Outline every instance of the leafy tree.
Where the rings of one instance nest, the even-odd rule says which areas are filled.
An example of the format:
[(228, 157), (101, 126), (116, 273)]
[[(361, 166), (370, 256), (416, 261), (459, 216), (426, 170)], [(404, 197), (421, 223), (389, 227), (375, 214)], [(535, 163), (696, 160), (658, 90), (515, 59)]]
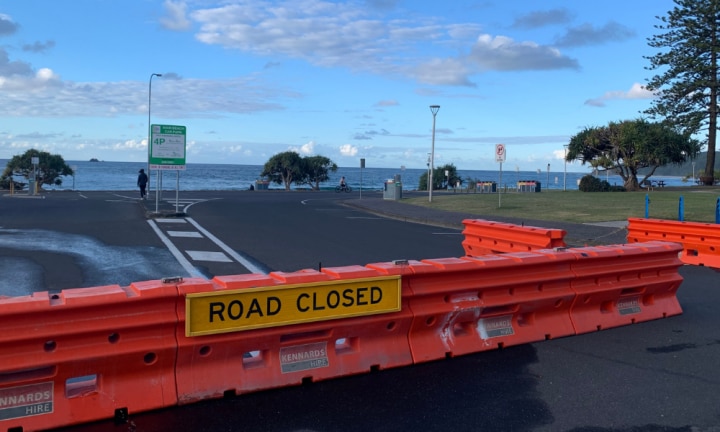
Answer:
[(310, 185), (313, 190), (319, 190), (319, 183), (329, 180), (329, 172), (336, 172), (338, 167), (333, 161), (326, 157), (317, 155), (318, 156), (310, 156), (302, 158), (304, 178), (303, 181)]
[[(568, 146), (567, 161), (580, 160), (582, 164), (587, 163), (599, 170), (612, 170), (624, 179), (624, 187), (628, 190), (638, 190), (640, 184), (653, 175), (658, 167), (668, 164), (682, 164), (688, 157), (693, 158), (700, 149), (700, 144), (686, 133), (677, 132), (671, 125), (662, 123), (652, 123), (642, 119), (611, 122), (606, 127), (588, 127), (572, 137)], [(641, 182), (638, 182), (638, 171), (642, 168), (649, 168)]]
[(283, 184), (287, 192), (293, 182), (303, 181), (304, 175), (302, 159), (297, 152), (291, 151), (286, 151), (273, 156), (265, 163), (264, 168), (260, 175), (268, 178), (272, 181), (278, 184)]
[(45, 185), (62, 185), (62, 180), (61, 176), (66, 176), (73, 175), (73, 171), (65, 162), (62, 156), (34, 149), (29, 149), (24, 154), (14, 156), (9, 160), (4, 171), (0, 177), (1, 184), (9, 186), (12, 176), (21, 176), (29, 180), (33, 175), (33, 169), (32, 158), (37, 156), (39, 161), (35, 174), (35, 179), (40, 186)]
[[(434, 168), (433, 173), (433, 190), (442, 189), (446, 189), (459, 182), (462, 184), (462, 179), (458, 176), (456, 167), (452, 164), (446, 164), (446, 165)], [(428, 184), (428, 173), (426, 172), (420, 176), (418, 188), (420, 190), (428, 190), (427, 186)], [(448, 170), (448, 176), (444, 173)]]
[(718, 55), (720, 51), (719, 35), (720, 29), (720, 0), (674, 0), (676, 5), (673, 10), (669, 11), (667, 17), (657, 17), (663, 22), (655, 27), (663, 32), (648, 39), (648, 46), (664, 50), (647, 58), (650, 62), (649, 70), (662, 70), (659, 74), (649, 79), (646, 88), (656, 94), (652, 107), (644, 112), (654, 118), (659, 116), (674, 124), (686, 133), (692, 135), (704, 130), (707, 134), (707, 147), (708, 155), (702, 179), (705, 184), (714, 184), (714, 174), (718, 109), (718, 89), (720, 85), (718, 78), (720, 70)]

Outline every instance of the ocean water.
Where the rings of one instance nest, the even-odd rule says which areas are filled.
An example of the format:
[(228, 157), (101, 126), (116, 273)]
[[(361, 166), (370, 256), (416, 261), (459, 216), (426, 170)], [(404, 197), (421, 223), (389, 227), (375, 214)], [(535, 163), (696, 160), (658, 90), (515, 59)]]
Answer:
[[(263, 166), (257, 165), (204, 164), (187, 164), (185, 171), (163, 171), (161, 186), (163, 190), (176, 190), (179, 175), (179, 190), (246, 190), (259, 179)], [(146, 168), (145, 164), (136, 162), (113, 162), (65, 161), (75, 172), (74, 176), (63, 177), (62, 186), (43, 187), (49, 190), (75, 190), (84, 191), (129, 190), (136, 189), (137, 174), (140, 168)], [(341, 176), (345, 176), (348, 184), (358, 191), (362, 183), (362, 190), (381, 191), (387, 181), (392, 181), (398, 175), (404, 191), (418, 190), (420, 177), (426, 170), (420, 169), (339, 167), (335, 173), (331, 173), (330, 180), (319, 185), (324, 190), (332, 190), (338, 184)], [(588, 173), (582, 172), (549, 172), (503, 170), (501, 180), (499, 171), (467, 170), (458, 168), (457, 172), (467, 186), (467, 181), (492, 181), (509, 188), (515, 188), (518, 181), (529, 180), (540, 182), (542, 189), (562, 190), (564, 187), (569, 190), (576, 190), (581, 177)], [(691, 182), (683, 182), (681, 178), (669, 177), (661, 177), (670, 186), (690, 186)], [(622, 179), (618, 176), (608, 176), (600, 175), (600, 179), (607, 180), (612, 185), (622, 185)], [(151, 187), (153, 191), (157, 186), (157, 171), (151, 171)], [(269, 189), (284, 189), (283, 185), (271, 183)], [(7, 165), (7, 160), (0, 160), (0, 167)], [(292, 189), (299, 188), (293, 184)], [(309, 186), (298, 186), (305, 189)]]

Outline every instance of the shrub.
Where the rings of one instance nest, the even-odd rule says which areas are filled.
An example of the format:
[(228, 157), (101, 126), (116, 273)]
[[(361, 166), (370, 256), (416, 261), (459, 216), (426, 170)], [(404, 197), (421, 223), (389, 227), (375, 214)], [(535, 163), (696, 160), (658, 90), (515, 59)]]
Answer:
[(604, 180), (600, 180), (595, 177), (591, 175), (586, 175), (581, 178), (579, 186), (579, 190), (585, 192), (606, 192), (610, 190), (610, 184)]

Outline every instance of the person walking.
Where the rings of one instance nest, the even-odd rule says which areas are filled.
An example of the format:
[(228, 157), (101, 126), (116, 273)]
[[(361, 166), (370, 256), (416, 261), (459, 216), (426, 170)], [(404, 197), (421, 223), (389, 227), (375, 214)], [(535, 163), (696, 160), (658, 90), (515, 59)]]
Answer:
[(137, 181), (137, 185), (140, 189), (140, 191), (141, 199), (144, 200), (146, 195), (146, 188), (148, 181), (148, 177), (146, 173), (145, 174), (144, 169), (140, 169)]

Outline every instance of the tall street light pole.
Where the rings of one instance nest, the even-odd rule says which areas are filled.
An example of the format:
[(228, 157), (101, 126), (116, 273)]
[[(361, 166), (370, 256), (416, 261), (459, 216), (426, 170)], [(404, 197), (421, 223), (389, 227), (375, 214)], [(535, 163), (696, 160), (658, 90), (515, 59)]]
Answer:
[(150, 189), (150, 173), (151, 175), (150, 166), (150, 153), (151, 145), (150, 141), (151, 137), (151, 96), (152, 82), (152, 78), (156, 76), (161, 78), (162, 74), (152, 73), (149, 79), (148, 104), (148, 133), (147, 146), (148, 150), (147, 161), (148, 189)]
[(566, 191), (567, 189), (567, 181), (566, 183), (567, 175), (567, 158), (568, 144), (564, 145), (564, 169), (563, 186), (563, 190)]
[(436, 115), (440, 108), (440, 105), (431, 105), (430, 109), (433, 116), (432, 141), (431, 150), (430, 167), (428, 183), (429, 197), (429, 202), (432, 202), (433, 181), (434, 161), (435, 132), (436, 119)]

